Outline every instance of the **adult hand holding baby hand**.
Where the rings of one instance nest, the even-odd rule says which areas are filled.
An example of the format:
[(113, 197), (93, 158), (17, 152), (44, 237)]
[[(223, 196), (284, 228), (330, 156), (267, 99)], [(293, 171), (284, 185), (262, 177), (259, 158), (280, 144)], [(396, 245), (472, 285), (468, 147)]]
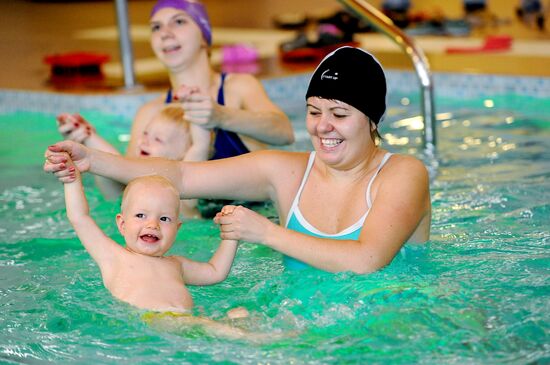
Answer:
[(183, 85), (178, 88), (174, 94), (174, 100), (180, 103), (185, 113), (185, 119), (194, 124), (210, 129), (219, 126), (217, 122), (219, 113), (220, 106), (215, 102), (208, 93), (204, 93), (196, 86), (192, 87)]
[(78, 113), (72, 114), (66, 113), (62, 113), (56, 117), (58, 128), (59, 133), (62, 134), (65, 139), (74, 141), (80, 143), (84, 143), (91, 135), (95, 133), (95, 128)]
[(225, 206), (214, 218), (214, 222), (220, 226), (220, 237), (224, 239), (241, 240), (253, 243), (258, 243), (265, 244), (269, 229), (277, 226), (267, 218), (249, 209), (242, 206)]
[(48, 147), (45, 152), (45, 162), (43, 168), (45, 172), (53, 173), (61, 182), (66, 183), (74, 181), (74, 169), (73, 171), (69, 168), (71, 165), (68, 160), (67, 156), (72, 160), (77, 169), (81, 172), (87, 171), (90, 167), (90, 163), (88, 155), (88, 149), (81, 144), (70, 141), (62, 141)]

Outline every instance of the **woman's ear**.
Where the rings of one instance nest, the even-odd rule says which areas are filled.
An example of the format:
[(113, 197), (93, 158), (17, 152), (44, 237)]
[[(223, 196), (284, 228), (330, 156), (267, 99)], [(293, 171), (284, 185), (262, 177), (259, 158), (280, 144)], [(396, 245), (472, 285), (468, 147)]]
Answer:
[(123, 216), (120, 212), (119, 214), (116, 215), (116, 223), (119, 231), (121, 235), (124, 235), (124, 228), (125, 224)]
[(371, 119), (367, 117), (370, 125), (370, 131), (373, 132), (377, 129), (377, 127), (376, 123), (374, 123)]

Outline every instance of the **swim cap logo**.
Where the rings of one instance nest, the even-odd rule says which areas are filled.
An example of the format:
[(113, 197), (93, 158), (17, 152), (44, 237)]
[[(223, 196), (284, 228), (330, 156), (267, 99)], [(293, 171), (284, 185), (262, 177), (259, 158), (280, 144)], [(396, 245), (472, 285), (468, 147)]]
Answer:
[(326, 79), (333, 80), (338, 80), (338, 72), (334, 72), (334, 74), (333, 75), (327, 74), (330, 70), (331, 69), (327, 69), (321, 74), (320, 79), (322, 80)]

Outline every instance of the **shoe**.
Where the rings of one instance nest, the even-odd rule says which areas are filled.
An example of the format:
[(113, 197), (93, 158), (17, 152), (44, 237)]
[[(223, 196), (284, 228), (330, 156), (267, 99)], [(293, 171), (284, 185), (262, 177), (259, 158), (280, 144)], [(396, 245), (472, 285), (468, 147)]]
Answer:
[[(290, 41), (282, 43), (279, 48), (282, 61), (287, 62), (308, 62), (319, 61), (328, 54), (340, 47), (345, 46), (358, 46), (359, 42), (353, 41), (352, 36), (344, 33), (334, 25), (328, 24), (320, 24), (317, 28), (314, 35), (308, 37), (308, 33), (304, 32), (300, 32), (296, 38)], [(315, 37), (317, 39), (310, 39)]]

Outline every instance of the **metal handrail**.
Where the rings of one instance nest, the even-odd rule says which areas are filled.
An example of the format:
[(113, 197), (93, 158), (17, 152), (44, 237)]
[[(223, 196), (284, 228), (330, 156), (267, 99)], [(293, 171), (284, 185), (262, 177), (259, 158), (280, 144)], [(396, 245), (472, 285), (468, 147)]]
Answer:
[(436, 117), (434, 105), (434, 101), (433, 82), (428, 61), (424, 53), (409, 36), (392, 23), (394, 22), (368, 2), (363, 0), (338, 0), (354, 13), (370, 23), (376, 28), (386, 35), (399, 46), (409, 57), (413, 64), (421, 86), (421, 108), (424, 126), (422, 135), (424, 149), (430, 151), (434, 152), (436, 144)]
[(127, 0), (116, 0), (115, 2), (117, 18), (118, 31), (119, 35), (120, 53), (123, 68), (125, 88), (130, 89), (135, 87), (136, 85), (135, 79), (133, 50), (131, 41), (129, 28), (128, 9)]

